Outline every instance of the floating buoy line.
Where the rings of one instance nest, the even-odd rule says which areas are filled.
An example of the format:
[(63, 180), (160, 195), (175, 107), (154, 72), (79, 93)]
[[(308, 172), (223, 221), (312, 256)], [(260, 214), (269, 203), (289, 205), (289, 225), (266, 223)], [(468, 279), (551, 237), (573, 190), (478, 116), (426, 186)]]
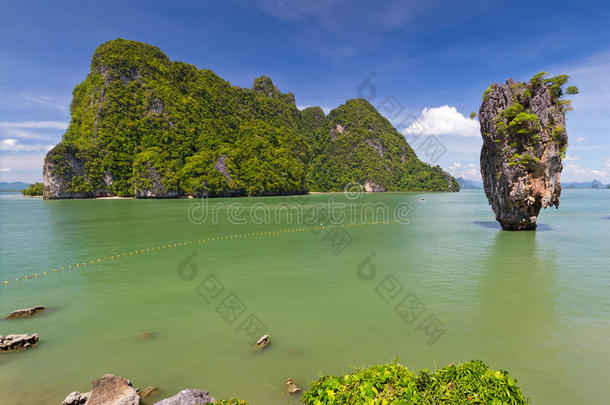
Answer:
[(125, 257), (134, 256), (170, 249), (197, 245), (219, 241), (277, 235), (309, 231), (320, 231), (341, 228), (347, 228), (368, 225), (382, 225), (394, 223), (400, 223), (399, 219), (390, 221), (370, 222), (323, 226), (324, 225), (308, 227), (283, 229), (272, 231), (263, 231), (234, 234), (190, 240), (165, 244), (158, 244), (157, 246), (127, 251), (118, 254), (101, 257), (50, 269), (39, 273), (35, 273), (16, 278), (9, 280), (4, 280), (0, 282), (0, 286), (6, 286), (18, 284), (22, 282), (42, 278), (72, 270), (103, 263), (113, 262)]

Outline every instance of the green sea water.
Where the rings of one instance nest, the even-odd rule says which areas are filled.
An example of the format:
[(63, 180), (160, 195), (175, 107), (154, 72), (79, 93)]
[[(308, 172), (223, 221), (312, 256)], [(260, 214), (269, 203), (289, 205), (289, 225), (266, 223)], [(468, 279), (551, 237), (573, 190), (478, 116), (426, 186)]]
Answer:
[[(239, 397), (253, 404), (298, 404), (298, 399), (285, 394), (285, 380), (290, 377), (304, 387), (322, 373), (343, 374), (355, 367), (387, 362), (396, 357), (409, 368), (438, 368), (454, 362), (482, 359), (492, 367), (509, 370), (535, 404), (595, 404), (608, 403), (610, 367), (610, 190), (563, 190), (560, 208), (542, 211), (537, 232), (509, 232), (500, 230), (481, 190), (456, 193), (384, 193), (347, 196), (336, 194), (259, 198), (197, 200), (95, 200), (47, 201), (0, 193), (0, 314), (39, 304), (50, 308), (46, 313), (30, 319), (0, 320), (0, 335), (38, 332), (41, 343), (28, 351), (0, 354), (0, 404), (59, 404), (71, 390), (88, 391), (90, 382), (106, 372), (126, 377), (136, 386), (159, 386), (163, 398), (185, 388), (208, 389), (216, 398)], [(271, 335), (272, 344), (261, 352), (252, 351), (253, 339), (264, 333)], [(286, 210), (287, 204), (301, 204), (303, 217)], [(333, 204), (335, 217), (330, 217), (317, 208)]]

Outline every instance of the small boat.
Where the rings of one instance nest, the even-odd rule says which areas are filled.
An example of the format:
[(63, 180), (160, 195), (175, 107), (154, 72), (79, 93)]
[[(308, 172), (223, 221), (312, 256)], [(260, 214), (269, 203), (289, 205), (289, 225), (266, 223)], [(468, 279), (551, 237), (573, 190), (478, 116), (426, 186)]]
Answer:
[(425, 198), (421, 198), (420, 201), (420, 203), (424, 203), (425, 202)]

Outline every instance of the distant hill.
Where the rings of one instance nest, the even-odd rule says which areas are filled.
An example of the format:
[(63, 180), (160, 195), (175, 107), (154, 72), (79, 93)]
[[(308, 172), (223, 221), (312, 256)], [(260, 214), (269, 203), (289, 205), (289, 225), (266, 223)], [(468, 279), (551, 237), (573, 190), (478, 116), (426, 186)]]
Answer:
[[(562, 183), (561, 185), (563, 189), (603, 189), (610, 188), (610, 184), (604, 184), (597, 180), (593, 180), (589, 182), (570, 182)], [(461, 189), (482, 189), (483, 187), (482, 182), (476, 181), (471, 180), (460, 177), (459, 176), (456, 180), (460, 186)]]
[(456, 180), (460, 186), (461, 189), (482, 189), (483, 187), (482, 182), (478, 181), (468, 180), (470, 179), (465, 179), (459, 176)]
[(610, 188), (610, 184), (606, 185), (597, 180), (592, 180), (594, 181), (586, 182), (578, 182), (562, 183), (562, 188), (567, 189), (601, 189)]
[(0, 191), (20, 191), (29, 187), (30, 185), (29, 183), (19, 182), (0, 182)]

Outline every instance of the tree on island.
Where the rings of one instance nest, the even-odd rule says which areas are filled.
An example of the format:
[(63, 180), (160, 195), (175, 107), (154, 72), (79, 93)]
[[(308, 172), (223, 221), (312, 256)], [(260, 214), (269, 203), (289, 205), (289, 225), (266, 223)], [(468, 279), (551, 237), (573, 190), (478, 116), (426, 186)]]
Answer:
[(37, 182), (33, 184), (32, 184), (27, 188), (22, 190), (22, 194), (26, 196), (42, 196), (43, 194), (43, 185), (41, 182)]

